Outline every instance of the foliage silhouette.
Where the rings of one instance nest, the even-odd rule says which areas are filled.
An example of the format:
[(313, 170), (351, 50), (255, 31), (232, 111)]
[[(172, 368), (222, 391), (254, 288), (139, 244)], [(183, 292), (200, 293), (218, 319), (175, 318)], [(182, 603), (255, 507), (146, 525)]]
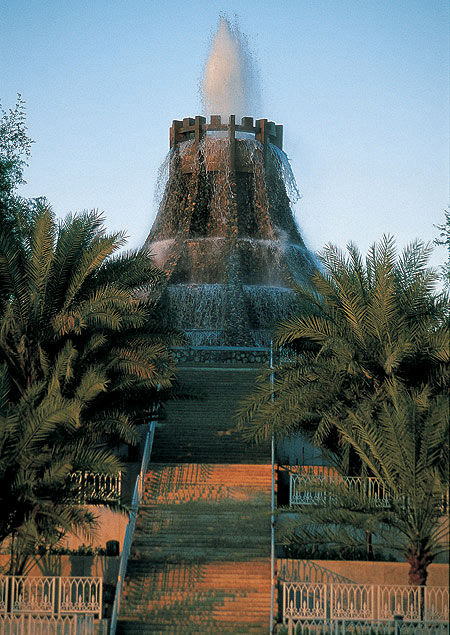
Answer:
[[(10, 490), (9, 509), (4, 502), (0, 539), (13, 534), (17, 553), (30, 553), (32, 541), (39, 539), (52, 543), (62, 527), (92, 526), (94, 518), (79, 507), (66, 478), (69, 473), (80, 469), (117, 474), (121, 466), (113, 450), (121, 442), (136, 442), (136, 425), (150, 416), (154, 403), (172, 386), (174, 365), (169, 346), (177, 342), (176, 334), (163, 330), (158, 319), (158, 299), (164, 274), (154, 269), (146, 249), (119, 254), (125, 240), (123, 233), (107, 234), (98, 212), (86, 212), (58, 222), (45, 200), (38, 200), (26, 226), (17, 227), (7, 221), (0, 229), (0, 362), (3, 366), (5, 410), (2, 421), (2, 452), (0, 456), (2, 491)], [(33, 461), (27, 469), (15, 453), (14, 442), (20, 447), (22, 436), (30, 439)], [(24, 558), (13, 567), (24, 567)], [(11, 418), (16, 422), (11, 431)]]
[[(400, 530), (411, 550), (410, 559), (421, 558), (426, 553), (424, 567), (434, 556), (436, 518), (432, 514), (428, 528), (424, 519), (419, 530), (417, 514), (435, 503), (435, 496), (442, 496), (446, 482), (445, 453), (439, 456), (438, 466), (425, 466), (414, 475), (417, 492), (426, 491), (431, 478), (437, 485), (420, 499), (401, 482), (400, 475), (390, 463), (378, 465), (360, 439), (371, 430), (380, 432), (389, 413), (400, 421), (397, 432), (411, 446), (409, 459), (413, 462), (431, 432), (444, 443), (448, 422), (445, 406), (448, 392), (449, 336), (446, 297), (433, 292), (439, 275), (427, 266), (431, 248), (419, 242), (413, 243), (398, 258), (393, 238), (385, 237), (371, 248), (365, 261), (356, 247), (350, 243), (347, 256), (334, 246), (327, 246), (321, 256), (322, 269), (315, 271), (310, 288), (297, 289), (301, 309), (297, 316), (279, 326), (277, 346), (289, 346), (288, 361), (275, 366), (273, 384), (268, 370), (262, 377), (255, 393), (242, 403), (238, 416), (240, 425), (246, 438), (258, 441), (274, 435), (279, 438), (300, 434), (322, 450), (323, 454), (346, 475), (379, 475), (388, 489), (418, 504), (409, 519), (411, 525)], [(383, 434), (377, 440), (377, 452), (384, 451), (383, 460), (400, 461), (400, 447)], [(371, 508), (371, 532), (385, 522)], [(341, 524), (348, 525), (358, 520), (349, 513), (347, 517), (341, 514)], [(409, 522), (400, 512), (401, 504), (397, 510), (400, 522)], [(366, 522), (364, 533), (357, 535), (358, 545), (368, 529)], [(417, 579), (424, 574), (423, 567), (415, 564), (421, 571)], [(328, 512), (321, 510), (323, 523)]]

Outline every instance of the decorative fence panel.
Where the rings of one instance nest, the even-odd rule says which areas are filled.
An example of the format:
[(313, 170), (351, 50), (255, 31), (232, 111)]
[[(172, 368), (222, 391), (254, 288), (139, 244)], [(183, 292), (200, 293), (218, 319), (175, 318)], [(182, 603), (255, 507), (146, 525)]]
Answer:
[(9, 576), (0, 576), (0, 615), (6, 613), (8, 607), (9, 587)]
[(329, 614), (332, 619), (375, 619), (376, 603), (374, 597), (374, 586), (361, 585), (355, 584), (339, 584), (330, 586), (330, 593)]
[(60, 577), (60, 590), (59, 613), (63, 614), (88, 613), (96, 614), (101, 618), (102, 610), (102, 582), (101, 578), (91, 578), (81, 577), (77, 578), (71, 577)]
[(11, 577), (12, 587), (12, 612), (17, 613), (22, 613), (45, 614), (52, 615), (55, 611), (55, 577), (39, 577), (15, 576)]
[[(380, 480), (374, 477), (363, 477), (341, 476), (333, 469), (326, 466), (301, 466), (300, 471), (290, 474), (289, 498), (291, 506), (299, 505), (332, 504), (334, 499), (332, 493), (327, 492), (327, 485), (341, 485), (349, 492), (360, 496), (364, 496), (371, 500), (373, 505), (380, 508), (389, 507), (393, 499), (389, 491)], [(448, 513), (449, 492), (440, 499), (435, 500), (440, 507), (443, 514)], [(407, 500), (403, 500), (403, 504), (407, 504)]]
[(378, 610), (380, 619), (391, 619), (393, 615), (402, 615), (407, 620), (418, 620), (422, 619), (421, 610), (421, 596), (424, 601), (424, 587), (414, 587), (394, 586), (391, 585), (387, 586), (379, 586), (377, 590), (378, 592)]
[(342, 620), (392, 620), (397, 616), (401, 616), (404, 622), (449, 622), (449, 590), (445, 587), (418, 587), (391, 585), (375, 585), (332, 583), (282, 582), (283, 592), (283, 623), (287, 623), (288, 619), (303, 620), (317, 619)]
[(323, 620), (317, 619), (307, 620), (299, 620), (289, 617), (285, 625), (289, 635), (449, 635), (449, 625), (444, 623), (414, 622), (403, 622), (400, 620), (380, 621), (348, 620)]
[(371, 499), (376, 507), (388, 507), (390, 503), (391, 499), (388, 491), (378, 479), (373, 477), (343, 477), (334, 472), (314, 473), (303, 473), (290, 474), (290, 505), (325, 504), (328, 500), (330, 503), (334, 497), (325, 490), (328, 484), (342, 485), (350, 492), (360, 495), (364, 495)]
[(94, 635), (94, 620), (93, 616), (66, 616), (62, 617), (42, 616), (23, 615), (14, 615), (0, 616), (0, 631), (1, 635)]
[(38, 616), (72, 615), (77, 614), (90, 615), (101, 618), (102, 612), (102, 599), (103, 583), (101, 577), (62, 577), (40, 576), (0, 576), (0, 614), (7, 615), (31, 614)]
[(90, 501), (115, 501), (120, 500), (122, 484), (122, 473), (115, 476), (102, 473), (94, 473), (86, 471), (76, 471), (71, 476), (72, 482), (77, 485), (79, 498), (81, 502)]
[(283, 616), (301, 617), (302, 619), (327, 618), (327, 608), (326, 604), (327, 592), (327, 588), (325, 584), (300, 583), (283, 583)]

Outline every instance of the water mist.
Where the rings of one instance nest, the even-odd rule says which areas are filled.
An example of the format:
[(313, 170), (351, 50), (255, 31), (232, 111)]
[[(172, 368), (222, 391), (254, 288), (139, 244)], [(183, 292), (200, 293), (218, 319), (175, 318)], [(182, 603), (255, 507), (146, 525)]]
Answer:
[(257, 70), (245, 37), (240, 31), (236, 23), (232, 25), (225, 17), (221, 17), (218, 29), (213, 38), (208, 58), (205, 66), (201, 89), (204, 111), (207, 116), (216, 114), (221, 116), (225, 121), (232, 113), (239, 119), (244, 116), (254, 115), (259, 106), (259, 98), (260, 94)]

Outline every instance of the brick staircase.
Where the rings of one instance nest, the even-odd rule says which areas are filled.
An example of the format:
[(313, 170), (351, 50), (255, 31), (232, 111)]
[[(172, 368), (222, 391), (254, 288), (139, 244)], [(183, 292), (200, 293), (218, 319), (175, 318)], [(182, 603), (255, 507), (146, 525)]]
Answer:
[(191, 634), (263, 634), (269, 631), (270, 605), (270, 503), (271, 467), (267, 457), (267, 449), (248, 450), (233, 427), (232, 417), (238, 397), (233, 392), (233, 382), (239, 396), (253, 384), (254, 374), (229, 370), (215, 371), (205, 370), (192, 372), (193, 382), (202, 387), (204, 398), (173, 404), (169, 410), (166, 423), (158, 430), (150, 469), (146, 476), (144, 495), (139, 512), (119, 616), (117, 633), (170, 633), (174, 635)]
[(261, 370), (257, 368), (216, 369), (197, 367), (179, 368), (178, 374), (182, 382), (191, 388), (195, 398), (187, 401), (182, 400), (170, 402), (166, 406), (166, 420), (157, 428), (152, 460), (159, 463), (170, 462), (184, 463), (188, 462), (201, 463), (270, 463), (270, 451), (267, 445), (250, 445), (244, 442), (235, 426), (234, 417), (238, 402), (254, 388), (256, 378)]

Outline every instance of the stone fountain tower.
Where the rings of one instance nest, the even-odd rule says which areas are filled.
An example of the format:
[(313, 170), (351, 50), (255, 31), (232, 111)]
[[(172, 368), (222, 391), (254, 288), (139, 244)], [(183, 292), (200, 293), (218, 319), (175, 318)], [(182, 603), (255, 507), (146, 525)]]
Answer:
[(282, 144), (282, 125), (246, 117), (237, 125), (233, 116), (224, 124), (219, 116), (212, 116), (209, 123), (202, 117), (172, 122), (166, 181), (159, 212), (146, 243), (157, 265), (168, 274), (163, 297), (167, 323), (187, 333), (188, 345), (174, 350), (178, 360), (177, 377), (191, 389), (194, 398), (166, 403), (165, 419), (158, 423), (128, 568), (125, 589), (119, 614), (119, 632), (124, 634), (169, 632), (178, 635), (212, 632), (239, 635), (269, 633), (275, 618), (275, 555), (270, 512), (275, 500), (276, 471), (270, 444), (249, 446), (236, 428), (235, 415), (240, 400), (254, 390), (256, 378), (269, 363), (271, 329), (295, 309), (295, 286), (307, 282), (314, 263), (301, 238), (291, 210), (291, 201), (297, 190)]
[(193, 345), (262, 346), (269, 344), (271, 329), (291, 312), (295, 301), (292, 286), (306, 282), (310, 274), (313, 260), (300, 235), (292, 213), (290, 198), (298, 194), (286, 155), (282, 149), (283, 127), (265, 119), (255, 120), (245, 116), (238, 125), (233, 114), (227, 123), (222, 123), (220, 116), (212, 116), (209, 123), (201, 116), (173, 122), (170, 132), (170, 147), (167, 180), (158, 215), (146, 243), (158, 266), (166, 271), (168, 284), (165, 294), (166, 315), (169, 322), (186, 333)]

